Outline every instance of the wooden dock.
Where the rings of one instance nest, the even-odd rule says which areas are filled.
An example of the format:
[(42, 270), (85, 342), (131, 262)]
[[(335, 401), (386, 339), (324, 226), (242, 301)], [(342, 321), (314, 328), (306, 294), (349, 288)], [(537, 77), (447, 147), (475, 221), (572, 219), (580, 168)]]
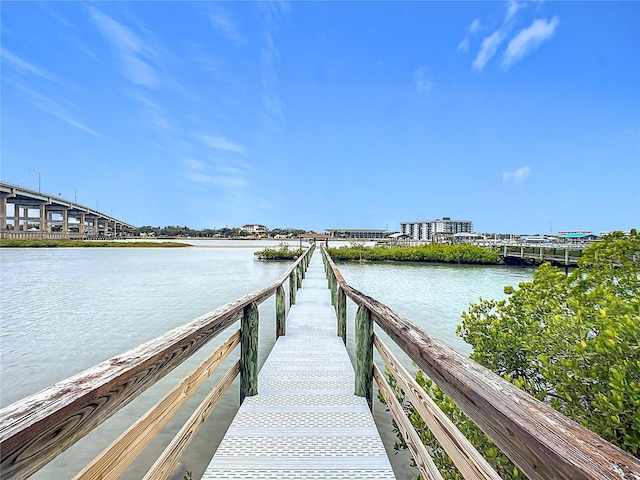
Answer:
[(354, 371), (341, 337), (337, 337), (336, 314), (331, 302), (320, 254), (318, 253), (311, 259), (302, 289), (298, 291), (296, 303), (289, 312), (286, 336), (279, 337), (258, 377), (258, 394), (245, 399), (202, 479), (291, 478), (308, 479), (395, 479), (394, 475), (365, 398), (354, 395)]

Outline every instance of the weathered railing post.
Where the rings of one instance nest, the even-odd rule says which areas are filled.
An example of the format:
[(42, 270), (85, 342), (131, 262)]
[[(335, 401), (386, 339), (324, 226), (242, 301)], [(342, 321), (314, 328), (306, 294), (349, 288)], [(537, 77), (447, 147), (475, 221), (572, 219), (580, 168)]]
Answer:
[(244, 397), (256, 395), (258, 392), (258, 385), (257, 381), (258, 375), (258, 335), (259, 313), (257, 304), (254, 302), (244, 308), (243, 316), (241, 322), (240, 380), (240, 403), (244, 402)]
[(295, 270), (292, 270), (289, 276), (289, 290), (290, 306), (295, 304), (296, 303), (297, 281), (297, 275)]
[(284, 287), (281, 285), (277, 287), (275, 299), (276, 309), (276, 339), (281, 336), (286, 335), (286, 301)]
[(355, 391), (355, 395), (365, 397), (370, 409), (372, 409), (372, 393), (373, 371), (373, 323), (370, 311), (365, 306), (361, 305), (357, 310), (355, 324), (356, 346)]
[(297, 277), (297, 283), (298, 289), (301, 288), (302, 288), (302, 281), (304, 277), (303, 276), (302, 269), (302, 265), (300, 262), (295, 269)]
[(330, 269), (330, 286), (331, 304), (335, 307), (337, 306), (336, 295), (337, 280), (335, 274), (332, 269), (331, 271)]
[(347, 318), (346, 294), (342, 287), (339, 287), (337, 291), (337, 335), (342, 338), (344, 344), (346, 345), (346, 316)]

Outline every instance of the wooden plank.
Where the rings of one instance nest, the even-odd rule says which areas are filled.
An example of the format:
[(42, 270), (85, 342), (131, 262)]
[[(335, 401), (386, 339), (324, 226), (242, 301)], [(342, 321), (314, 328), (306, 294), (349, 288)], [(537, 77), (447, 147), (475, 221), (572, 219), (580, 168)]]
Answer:
[(240, 372), (240, 362), (238, 361), (230, 368), (194, 412), (185, 424), (144, 477), (143, 480), (164, 480), (170, 475), (173, 469), (182, 456), (200, 428), (204, 423), (219, 401), (229, 388), (234, 380)]
[(247, 396), (252, 396), (258, 394), (258, 363), (259, 313), (257, 305), (253, 303), (245, 308), (241, 324), (241, 339), (240, 372), (241, 381), (240, 390), (240, 402), (242, 403)]
[(402, 435), (422, 476), (426, 480), (443, 480), (443, 478), (438, 470), (431, 457), (397, 399), (377, 366), (373, 365), (373, 375), (384, 398), (394, 418), (399, 431)]
[(240, 334), (239, 329), (221, 345), (204, 361), (185, 377), (182, 381), (116, 440), (81, 471), (73, 480), (116, 480), (174, 416), (219, 366), (240, 343)]
[(374, 334), (374, 345), (392, 373), (396, 381), (435, 437), (442, 446), (466, 480), (500, 480), (500, 477), (486, 460), (457, 428), (449, 418), (436, 404), (399, 362), (378, 336)]
[(357, 309), (355, 324), (356, 355), (355, 364), (355, 395), (365, 397), (371, 410), (372, 408), (372, 391), (373, 369), (373, 322), (369, 311), (365, 306), (361, 306)]

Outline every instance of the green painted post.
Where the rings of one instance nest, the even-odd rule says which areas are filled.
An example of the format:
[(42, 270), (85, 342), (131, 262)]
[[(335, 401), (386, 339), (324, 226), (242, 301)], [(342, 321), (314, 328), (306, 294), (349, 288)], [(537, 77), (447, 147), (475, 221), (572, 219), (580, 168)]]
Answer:
[(568, 247), (566, 248), (565, 249), (565, 265), (569, 265), (569, 251)]
[(540, 262), (542, 262), (544, 258), (544, 253), (543, 255), (544, 247), (541, 247), (540, 250)]
[(331, 297), (331, 304), (335, 307), (336, 303), (335, 294), (335, 289), (336, 279), (332, 271), (331, 270), (329, 277), (329, 286)]
[(303, 281), (302, 267), (299, 263), (298, 265), (295, 270), (296, 270), (297, 280), (297, 285), (298, 289), (302, 288), (302, 279)]
[(276, 304), (276, 339), (281, 336), (286, 335), (286, 306), (285, 293), (284, 289), (282, 285), (277, 287), (275, 300)]
[(241, 321), (241, 334), (240, 373), (240, 404), (244, 401), (245, 397), (256, 395), (258, 391), (258, 334), (259, 314), (257, 305), (254, 302), (244, 308), (243, 317)]
[(289, 288), (290, 306), (295, 304), (296, 303), (297, 281), (297, 276), (295, 270), (294, 270), (290, 273), (289, 278)]
[(346, 301), (346, 294), (344, 290), (339, 286), (337, 296), (337, 332), (338, 336), (342, 338), (344, 344), (346, 345), (346, 318), (347, 314)]
[(361, 305), (357, 310), (355, 326), (356, 344), (355, 387), (355, 395), (365, 397), (371, 411), (372, 409), (372, 403), (373, 361), (373, 324), (370, 312), (365, 306)]

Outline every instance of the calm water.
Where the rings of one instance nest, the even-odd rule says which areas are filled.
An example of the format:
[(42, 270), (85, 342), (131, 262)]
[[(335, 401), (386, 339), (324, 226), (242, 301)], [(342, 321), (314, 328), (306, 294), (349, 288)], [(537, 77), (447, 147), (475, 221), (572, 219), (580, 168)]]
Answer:
[[(162, 334), (238, 297), (256, 290), (274, 281), (289, 264), (254, 261), (253, 252), (266, 244), (255, 242), (219, 242), (197, 242), (194, 249), (0, 249), (0, 367), (0, 405), (4, 406)], [(516, 285), (531, 278), (531, 269), (489, 267), (377, 264), (345, 264), (339, 266), (347, 281), (357, 288), (375, 297), (463, 353), (469, 353), (469, 347), (455, 335), (455, 327), (460, 321), (460, 313), (479, 298), (501, 298), (504, 285)], [(72, 476), (160, 398), (165, 392), (228, 336), (224, 334), (207, 347), (35, 475), (39, 479), (64, 479)], [(198, 479), (238, 406), (238, 388), (235, 384), (202, 429), (179, 466), (175, 479), (189, 469)], [(199, 402), (231, 363), (230, 359), (124, 475), (125, 479), (140, 478)], [(275, 340), (274, 304), (272, 299), (260, 306), (260, 358), (263, 363)], [(389, 429), (390, 417), (381, 404), (375, 410), (376, 420), (390, 449), (396, 436)], [(391, 456), (398, 478), (409, 478), (416, 473), (409, 468), (409, 457), (403, 454)], [(350, 305), (349, 345), (353, 345), (353, 324), (354, 306)]]

